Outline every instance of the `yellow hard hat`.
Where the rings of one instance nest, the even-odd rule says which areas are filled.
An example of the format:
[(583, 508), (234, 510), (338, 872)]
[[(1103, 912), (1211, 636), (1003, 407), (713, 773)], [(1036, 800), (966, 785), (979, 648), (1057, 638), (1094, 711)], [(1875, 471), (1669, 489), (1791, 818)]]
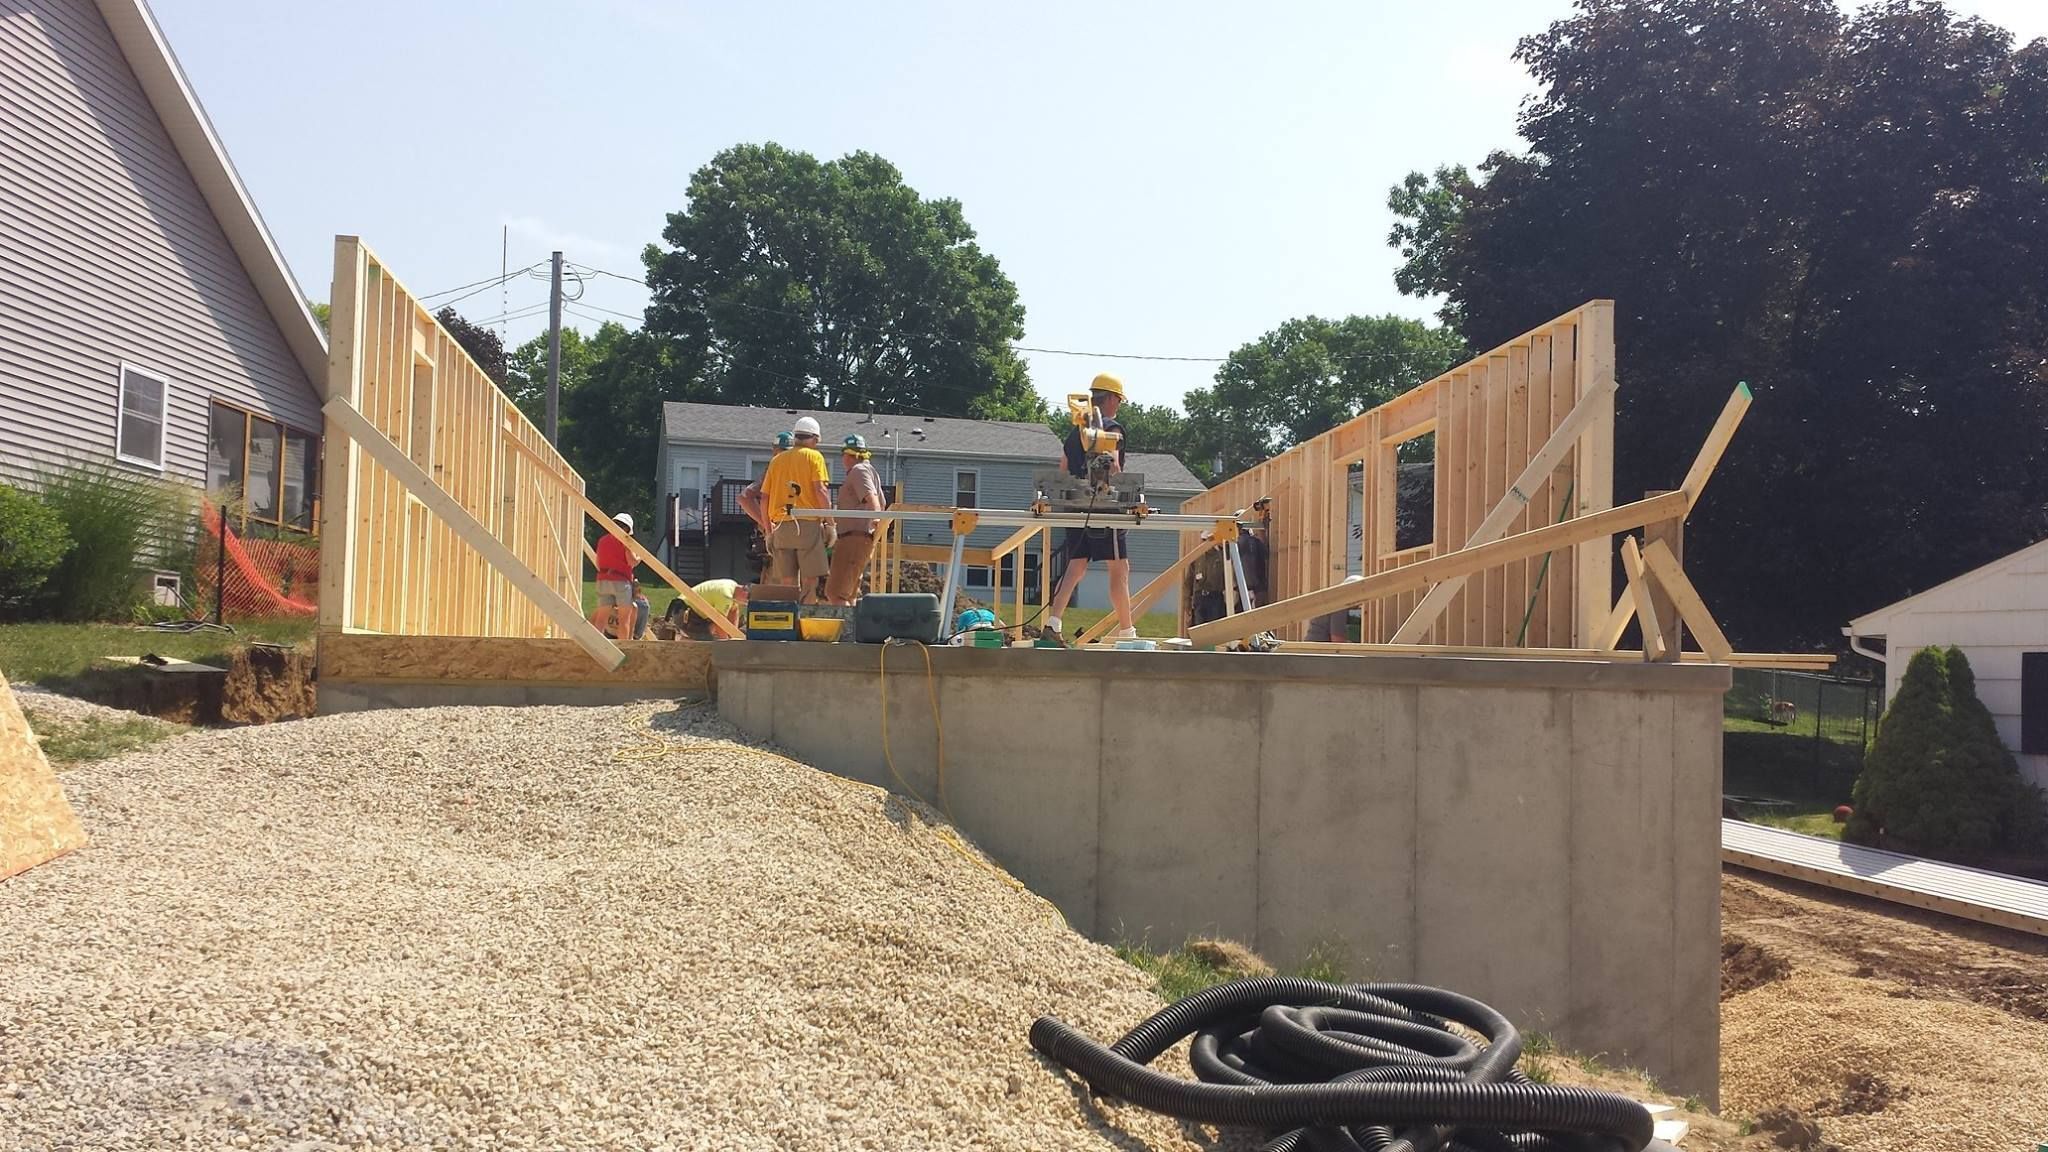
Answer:
[(1103, 392), (1115, 395), (1121, 399), (1125, 397), (1124, 385), (1120, 378), (1112, 374), (1104, 373), (1096, 376), (1091, 383), (1091, 392)]

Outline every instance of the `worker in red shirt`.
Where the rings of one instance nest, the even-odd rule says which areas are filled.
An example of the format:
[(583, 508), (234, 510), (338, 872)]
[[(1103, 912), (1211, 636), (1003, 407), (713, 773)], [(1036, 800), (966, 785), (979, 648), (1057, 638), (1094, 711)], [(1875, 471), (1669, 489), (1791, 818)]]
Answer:
[[(595, 547), (597, 574), (597, 606), (591, 614), (590, 621), (601, 632), (615, 639), (631, 638), (636, 624), (637, 584), (633, 575), (634, 557), (621, 540), (609, 533), (604, 533)], [(613, 519), (629, 536), (635, 529), (630, 512), (614, 514)]]

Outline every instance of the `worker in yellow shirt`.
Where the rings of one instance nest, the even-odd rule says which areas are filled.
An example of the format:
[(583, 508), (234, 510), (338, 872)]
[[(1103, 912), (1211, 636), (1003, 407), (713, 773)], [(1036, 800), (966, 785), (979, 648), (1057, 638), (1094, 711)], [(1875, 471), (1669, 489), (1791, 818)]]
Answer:
[(831, 506), (829, 470), (817, 447), (821, 432), (816, 419), (806, 415), (795, 422), (792, 432), (795, 447), (772, 458), (761, 484), (771, 527), (769, 545), (776, 570), (784, 576), (794, 574), (800, 591), (799, 602), (812, 603), (818, 599), (818, 583), (829, 571), (827, 550), (835, 540), (831, 521), (794, 519), (792, 509), (826, 509)]

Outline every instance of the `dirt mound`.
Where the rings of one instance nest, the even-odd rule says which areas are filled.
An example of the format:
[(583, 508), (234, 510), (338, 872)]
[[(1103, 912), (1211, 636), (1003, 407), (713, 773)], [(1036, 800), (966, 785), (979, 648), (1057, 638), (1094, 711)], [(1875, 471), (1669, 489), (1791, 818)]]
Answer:
[(1815, 1103), (1813, 1111), (1822, 1115), (1870, 1115), (1880, 1112), (1893, 1103), (1908, 1098), (1912, 1092), (1909, 1088), (1897, 1087), (1881, 1076), (1866, 1072), (1860, 1072), (1850, 1076), (1837, 1098)]
[(314, 659), (313, 652), (270, 645), (253, 645), (234, 651), (230, 656), (227, 680), (222, 690), (219, 719), (232, 724), (258, 724), (312, 716), (315, 708)]
[(1781, 957), (1759, 944), (1740, 936), (1724, 933), (1721, 948), (1721, 968), (1720, 999), (1725, 1001), (1736, 995), (1784, 978), (1790, 973), (1790, 965)]
[(1224, 939), (1199, 938), (1189, 941), (1185, 946), (1185, 951), (1197, 959), (1236, 978), (1264, 977), (1274, 975), (1275, 969), (1245, 945), (1235, 941)]
[(1841, 1152), (1839, 1146), (1823, 1140), (1819, 1126), (1795, 1110), (1776, 1106), (1759, 1113), (1755, 1123), (1756, 1130), (1769, 1135), (1776, 1147), (1796, 1152)]

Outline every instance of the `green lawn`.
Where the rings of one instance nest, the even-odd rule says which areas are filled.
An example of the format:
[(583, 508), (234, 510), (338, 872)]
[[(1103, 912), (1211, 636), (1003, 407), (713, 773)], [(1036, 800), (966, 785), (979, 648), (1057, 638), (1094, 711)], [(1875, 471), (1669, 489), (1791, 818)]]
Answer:
[(1796, 813), (1759, 813), (1750, 817), (1752, 822), (1828, 839), (1840, 840), (1844, 825), (1834, 822), (1831, 807), (1828, 811)]
[(232, 633), (210, 630), (185, 633), (160, 631), (127, 625), (42, 623), (0, 625), (0, 671), (13, 681), (38, 682), (78, 677), (99, 657), (155, 655), (217, 664), (234, 645), (253, 641), (296, 645), (314, 634), (314, 621), (306, 619), (238, 621)]
[[(677, 595), (676, 591), (658, 579), (649, 579), (641, 582), (640, 591), (649, 601), (652, 611), (651, 619), (662, 618)], [(583, 584), (583, 610), (586, 617), (597, 608), (596, 581), (587, 579)]]

